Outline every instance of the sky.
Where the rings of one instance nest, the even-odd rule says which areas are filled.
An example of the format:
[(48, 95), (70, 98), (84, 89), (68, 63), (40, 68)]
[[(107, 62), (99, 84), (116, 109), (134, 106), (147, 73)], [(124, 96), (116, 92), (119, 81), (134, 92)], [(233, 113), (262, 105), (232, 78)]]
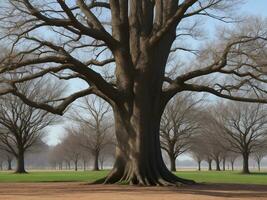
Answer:
[[(266, 12), (267, 4), (267, 0), (247, 0), (244, 4), (239, 7), (241, 8), (236, 11), (240, 15), (253, 15), (267, 17), (267, 10)], [(60, 140), (63, 136), (65, 131), (63, 127), (70, 123), (66, 120), (65, 122), (59, 125), (54, 126), (47, 128), (48, 135), (47, 136), (45, 139), (46, 143), (48, 143), (50, 145), (56, 145)], [(70, 90), (80, 89), (83, 87), (82, 83), (78, 82), (76, 82), (71, 86)], [(206, 22), (209, 23), (205, 25), (209, 26), (213, 26), (212, 22)], [(181, 159), (187, 159), (186, 155), (185, 157), (181, 157)]]

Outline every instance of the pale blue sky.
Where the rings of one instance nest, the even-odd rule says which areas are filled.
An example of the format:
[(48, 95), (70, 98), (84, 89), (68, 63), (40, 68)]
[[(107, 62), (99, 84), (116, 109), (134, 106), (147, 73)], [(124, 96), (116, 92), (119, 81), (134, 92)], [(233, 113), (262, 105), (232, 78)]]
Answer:
[[(255, 15), (260, 16), (267, 17), (267, 0), (247, 0), (241, 7), (237, 12), (240, 12), (237, 14), (242, 15)], [(51, 145), (53, 145), (57, 144), (60, 140), (60, 139), (64, 134), (64, 130), (63, 125), (56, 125), (58, 126), (54, 126), (47, 129), (48, 131), (48, 135), (46, 138), (46, 142)], [(80, 82), (77, 82), (72, 85), (71, 90), (74, 90), (75, 88), (79, 89), (82, 87), (83, 87)], [(65, 122), (65, 124), (68, 124), (70, 122)], [(188, 158), (185, 155), (184, 159)], [(212, 24), (207, 24), (208, 26)]]

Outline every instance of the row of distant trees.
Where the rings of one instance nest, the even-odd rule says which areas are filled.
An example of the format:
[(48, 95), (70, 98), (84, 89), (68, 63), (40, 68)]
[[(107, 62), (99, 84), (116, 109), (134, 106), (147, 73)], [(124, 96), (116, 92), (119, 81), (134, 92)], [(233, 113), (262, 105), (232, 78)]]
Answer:
[(243, 173), (249, 173), (249, 158), (252, 156), (257, 163), (260, 171), (260, 164), (262, 160), (267, 153), (267, 113), (266, 106), (259, 104), (254, 104), (235, 102), (218, 102), (212, 106), (205, 106), (201, 98), (194, 99), (192, 93), (186, 93), (175, 98), (167, 105), (161, 121), (161, 143), (162, 149), (166, 151), (170, 159), (171, 170), (175, 172), (175, 161), (178, 156), (186, 152), (190, 153), (198, 163), (199, 169), (202, 161), (207, 161), (210, 171), (212, 167), (212, 162), (216, 162), (216, 170), (221, 170), (220, 163), (224, 171), (227, 160), (234, 169), (234, 162), (238, 157), (242, 157), (243, 161)]

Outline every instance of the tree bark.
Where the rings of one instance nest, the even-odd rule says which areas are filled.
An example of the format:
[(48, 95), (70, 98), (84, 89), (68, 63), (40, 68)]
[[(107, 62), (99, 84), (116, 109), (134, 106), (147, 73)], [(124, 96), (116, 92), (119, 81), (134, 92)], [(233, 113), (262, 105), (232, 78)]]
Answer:
[(17, 156), (17, 168), (15, 172), (16, 173), (27, 173), (25, 169), (24, 153), (22, 150), (19, 150), (19, 152)]
[(250, 173), (249, 168), (249, 153), (245, 152), (241, 155), (243, 155), (243, 168), (242, 173), (247, 174), (249, 174)]

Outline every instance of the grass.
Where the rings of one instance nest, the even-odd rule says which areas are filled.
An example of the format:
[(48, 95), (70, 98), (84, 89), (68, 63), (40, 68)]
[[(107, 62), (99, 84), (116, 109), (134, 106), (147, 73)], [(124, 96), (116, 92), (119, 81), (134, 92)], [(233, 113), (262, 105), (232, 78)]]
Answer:
[[(105, 177), (108, 173), (108, 171), (101, 171), (97, 172), (85, 171), (87, 172), (80, 171), (76, 172), (72, 171), (34, 171), (27, 174), (16, 174), (8, 172), (0, 172), (0, 182), (42, 182), (92, 182), (98, 179)], [(248, 184), (256, 184), (267, 185), (267, 173), (253, 173), (249, 175), (244, 175), (237, 171), (233, 172), (231, 171), (219, 172), (211, 171), (213, 172), (204, 171), (200, 172), (196, 171), (181, 171), (174, 174), (183, 178), (195, 180), (196, 182), (203, 183), (201, 182), (210, 183), (225, 183)]]
[(183, 178), (195, 180), (196, 182), (201, 183), (205, 182), (206, 183), (224, 183), (245, 184), (254, 184), (267, 185), (267, 174), (266, 172), (258, 173), (252, 173), (248, 175), (244, 174), (242, 174), (238, 171), (233, 171), (235, 172), (229, 171), (223, 171), (219, 172), (215, 171), (200, 171), (202, 172), (194, 171), (185, 171), (181, 172), (176, 172), (175, 174)]
[(30, 172), (27, 174), (16, 174), (8, 172), (0, 172), (0, 183), (3, 182), (92, 182), (99, 179), (104, 177), (107, 175), (108, 171), (100, 171), (96, 172), (86, 171), (87, 172), (80, 171), (76, 172), (72, 171), (32, 171), (34, 172)]

